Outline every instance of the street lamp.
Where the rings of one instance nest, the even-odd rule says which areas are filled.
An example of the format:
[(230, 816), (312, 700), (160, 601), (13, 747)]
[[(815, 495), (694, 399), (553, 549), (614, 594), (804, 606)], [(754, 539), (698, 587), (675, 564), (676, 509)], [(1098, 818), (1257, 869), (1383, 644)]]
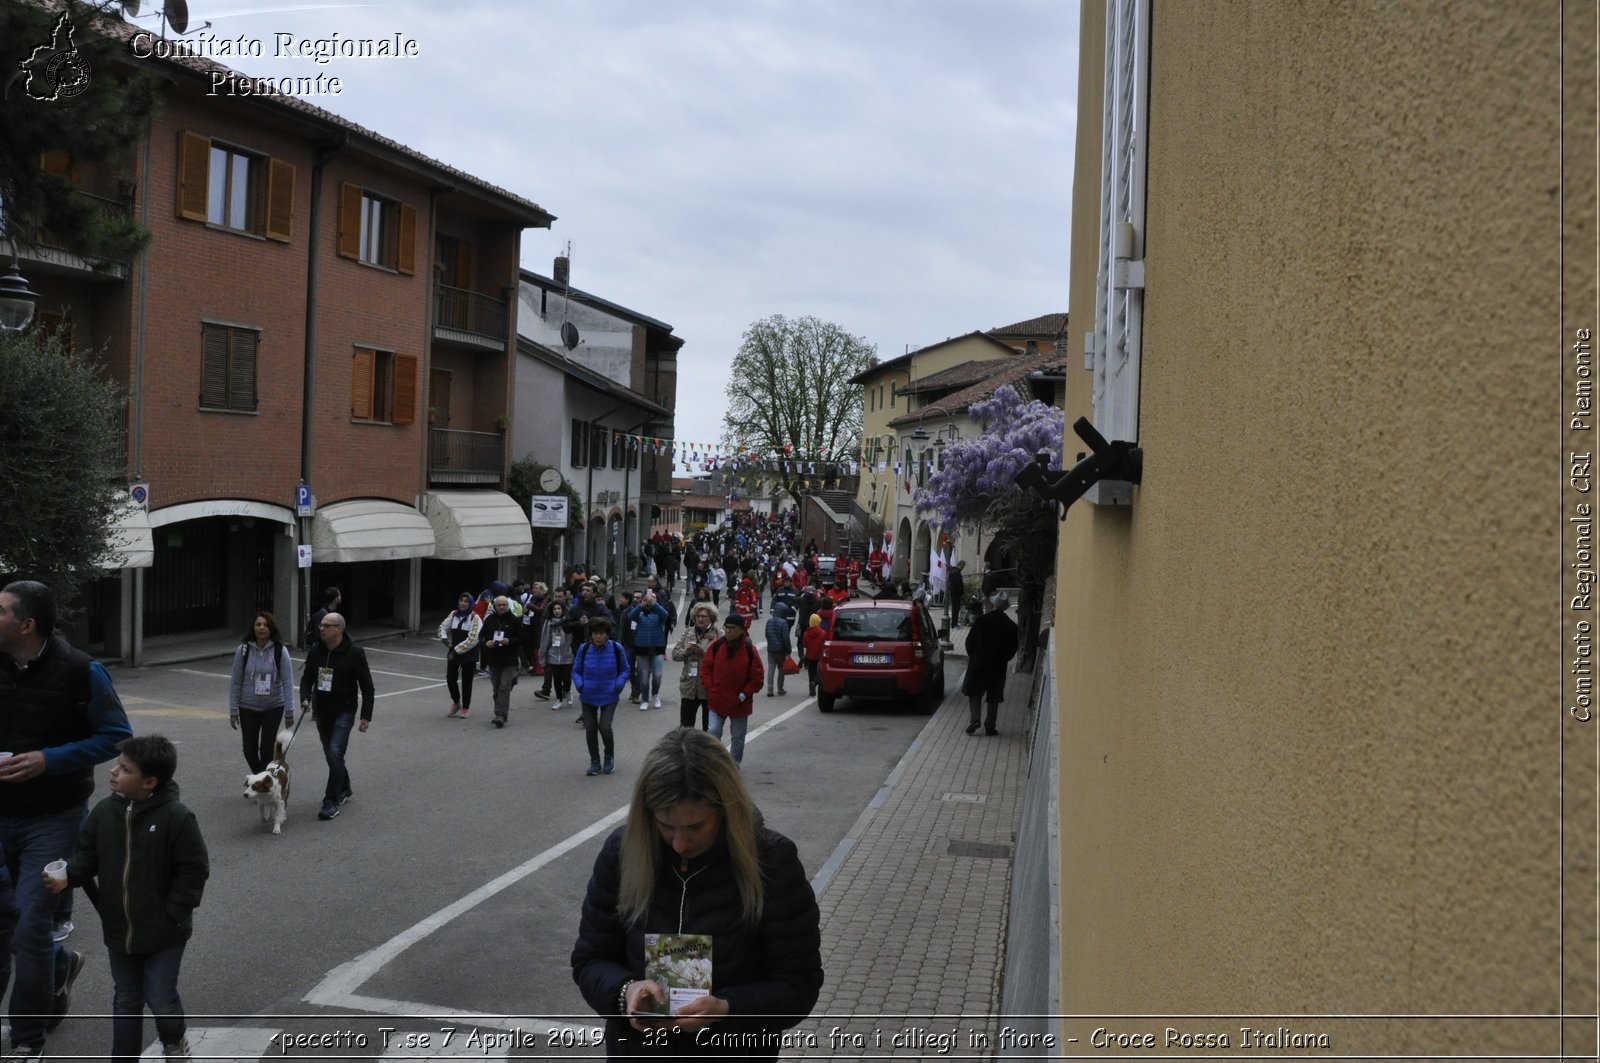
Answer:
[(0, 232), (5, 232), (10, 239), (12, 256), (10, 272), (0, 277), (0, 331), (20, 331), (26, 328), (32, 320), (39, 296), (28, 287), (27, 282), (20, 272), (17, 241), (9, 232), (9, 226), (4, 210), (0, 208)]

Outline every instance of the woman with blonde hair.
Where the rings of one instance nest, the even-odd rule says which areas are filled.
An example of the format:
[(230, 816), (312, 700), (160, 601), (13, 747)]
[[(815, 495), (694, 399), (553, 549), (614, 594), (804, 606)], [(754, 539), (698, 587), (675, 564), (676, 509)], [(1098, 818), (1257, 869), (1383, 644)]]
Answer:
[[(751, 1060), (778, 1060), (782, 1031), (800, 1023), (815, 1005), (823, 979), (820, 954), (820, 918), (815, 898), (793, 842), (765, 827), (732, 758), (716, 739), (690, 727), (671, 731), (647, 753), (635, 785), (627, 819), (606, 841), (594, 866), (571, 959), (575, 983), (594, 1010), (605, 1018), (607, 1058), (638, 1055), (732, 1055)], [(645, 977), (645, 935), (709, 936), (711, 992), (657, 1018), (640, 1015), (669, 1004), (664, 986)]]
[(671, 652), (672, 660), (685, 664), (680, 675), (680, 727), (694, 727), (698, 710), (701, 730), (709, 730), (709, 712), (705, 689), (701, 681), (699, 669), (706, 650), (719, 636), (716, 608), (708, 601), (695, 603), (690, 610), (690, 622), (680, 635)]

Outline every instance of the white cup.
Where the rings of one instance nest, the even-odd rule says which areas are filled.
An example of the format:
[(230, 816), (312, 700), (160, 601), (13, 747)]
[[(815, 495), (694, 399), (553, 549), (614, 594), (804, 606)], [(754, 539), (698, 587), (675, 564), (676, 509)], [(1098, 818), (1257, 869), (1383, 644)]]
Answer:
[(43, 870), (47, 877), (56, 882), (63, 883), (67, 882), (67, 862), (59, 859), (46, 865)]

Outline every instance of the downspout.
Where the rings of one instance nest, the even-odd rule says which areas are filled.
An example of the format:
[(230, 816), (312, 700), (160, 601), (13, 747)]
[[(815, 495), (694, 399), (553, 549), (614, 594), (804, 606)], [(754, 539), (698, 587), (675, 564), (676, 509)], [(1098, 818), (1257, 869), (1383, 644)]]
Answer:
[[(313, 414), (314, 408), (318, 294), (320, 271), (320, 226), (322, 210), (322, 189), (325, 166), (348, 144), (348, 133), (341, 132), (337, 141), (330, 147), (317, 149), (313, 162), (309, 219), (306, 309), (302, 404), (301, 481), (312, 485), (313, 443)], [(302, 636), (313, 610), (311, 567), (303, 568), (301, 608), (298, 612), (298, 634)], [(311, 517), (299, 520), (299, 544), (311, 543)]]

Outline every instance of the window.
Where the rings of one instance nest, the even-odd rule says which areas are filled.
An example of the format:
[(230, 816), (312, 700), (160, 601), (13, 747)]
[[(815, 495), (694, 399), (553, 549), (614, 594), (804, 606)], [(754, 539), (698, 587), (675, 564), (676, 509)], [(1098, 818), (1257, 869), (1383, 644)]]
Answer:
[(180, 136), (180, 149), (177, 212), (180, 217), (217, 227), (288, 243), (290, 238), (295, 192), (295, 167), (288, 163), (186, 130)]
[[(1137, 441), (1142, 318), (1147, 121), (1149, 0), (1111, 0), (1106, 21), (1100, 231), (1094, 333), (1086, 339), (1086, 367), (1093, 372), (1093, 420), (1096, 428), (1109, 440)], [(1092, 502), (1131, 502), (1131, 490), (1098, 485), (1085, 496)]]
[(356, 348), (353, 355), (351, 417), (356, 420), (407, 425), (415, 422), (417, 357), (374, 348)]
[(623, 468), (628, 462), (628, 437), (620, 432), (613, 435), (612, 442), (611, 463), (613, 468)]
[(257, 408), (256, 375), (260, 330), (219, 324), (202, 323), (202, 368), (199, 403), (202, 408), (253, 413)]
[(575, 468), (585, 467), (588, 463), (588, 444), (590, 436), (590, 427), (588, 422), (574, 418), (571, 422), (571, 435), (569, 464)]
[(595, 423), (591, 428), (590, 458), (592, 468), (607, 468), (606, 451), (608, 443), (609, 429)]
[(337, 254), (366, 264), (408, 275), (415, 273), (416, 215), (415, 208), (357, 185), (341, 182)]
[(897, 395), (898, 385), (897, 381), (891, 381), (890, 402), (890, 407), (893, 408), (897, 405)]

